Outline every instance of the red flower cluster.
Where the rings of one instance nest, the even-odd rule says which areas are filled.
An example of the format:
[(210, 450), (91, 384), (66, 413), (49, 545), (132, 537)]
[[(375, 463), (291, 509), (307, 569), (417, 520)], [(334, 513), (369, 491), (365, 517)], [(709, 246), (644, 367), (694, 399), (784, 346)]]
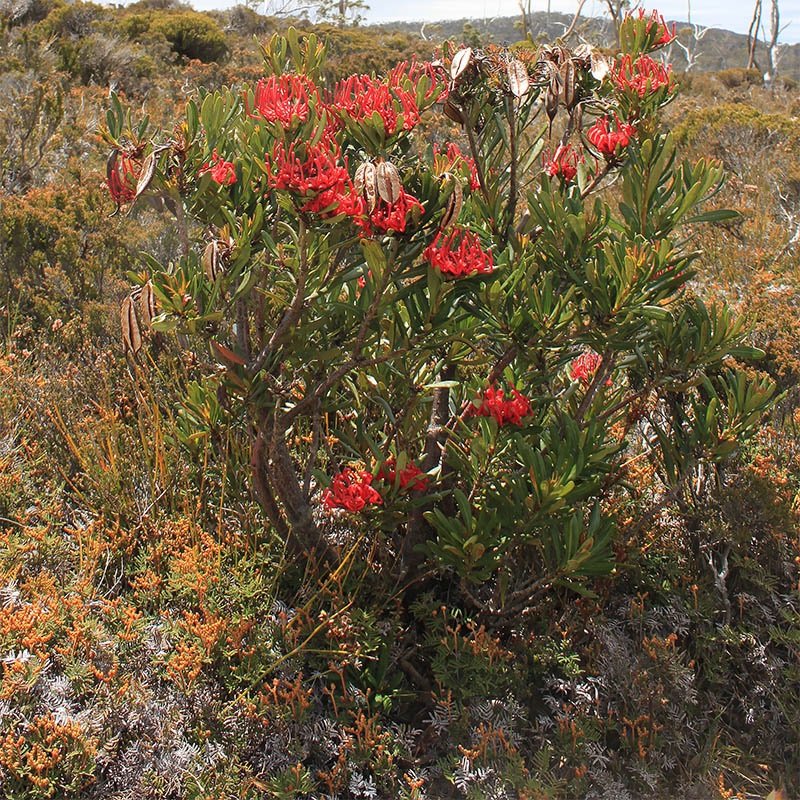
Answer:
[(545, 172), (552, 177), (559, 176), (567, 183), (573, 180), (577, 174), (578, 154), (572, 148), (571, 143), (564, 146), (560, 146), (551, 159), (547, 153), (543, 159)]
[(477, 416), (494, 417), (499, 426), (509, 423), (521, 426), (523, 417), (531, 415), (532, 411), (529, 400), (522, 395), (512, 386), (513, 399), (506, 399), (502, 389), (496, 389), (493, 383), (491, 387), (486, 387), (480, 407), (473, 403), (470, 410), (471, 414)]
[[(600, 355), (591, 351), (587, 351), (571, 362), (570, 369), (570, 377), (574, 380), (579, 381), (585, 385), (589, 384), (602, 359)], [(605, 382), (608, 387), (613, 383), (610, 376)]]
[(620, 150), (628, 146), (635, 133), (635, 128), (627, 123), (621, 123), (615, 114), (615, 129), (611, 129), (611, 123), (608, 117), (599, 118), (587, 131), (587, 139), (596, 149), (608, 159), (614, 158)]
[(465, 170), (468, 172), (470, 183), (470, 191), (476, 191), (480, 186), (475, 163), (474, 158), (468, 158), (462, 153), (457, 145), (453, 143), (448, 143), (447, 148), (445, 152), (440, 152), (438, 147), (435, 143), (433, 147), (434, 167), (435, 174), (440, 175), (447, 172), (453, 172)]
[[(402, 234), (406, 229), (407, 215), (415, 208), (423, 212), (423, 205), (414, 197), (401, 189), (398, 197), (392, 205), (379, 198), (377, 202), (375, 208), (369, 215), (355, 216), (354, 221), (361, 229), (361, 236), (370, 236), (376, 233), (386, 233), (391, 230)], [(360, 197), (356, 199), (363, 215), (364, 204)]]
[[(416, 464), (412, 462), (400, 473), (399, 480), (401, 489), (408, 489), (416, 491), (425, 492), (428, 487), (429, 479)], [(391, 458), (382, 465), (379, 470), (376, 477), (394, 486), (397, 476), (395, 459)]]
[(139, 164), (125, 154), (119, 153), (107, 173), (107, 178), (106, 182), (111, 196), (116, 203), (120, 204), (132, 201), (136, 195), (137, 177), (139, 169)]
[(354, 512), (360, 511), (369, 503), (381, 505), (383, 500), (376, 490), (371, 486), (372, 474), (366, 471), (355, 471), (350, 468), (346, 468), (334, 477), (332, 487), (325, 490), (323, 497), (323, 502), (328, 509), (341, 508)]
[(230, 185), (236, 182), (236, 178), (235, 169), (233, 163), (229, 162), (218, 156), (216, 149), (212, 153), (212, 161), (203, 165), (197, 176), (201, 176), (209, 171), (213, 180), (222, 185)]
[(285, 74), (281, 76), (271, 76), (266, 80), (262, 79), (257, 83), (254, 94), (255, 111), (250, 109), (247, 95), (245, 99), (248, 115), (252, 117), (260, 116), (271, 122), (277, 122), (288, 128), (295, 118), (305, 122), (309, 114), (309, 97), (319, 96), (317, 88), (305, 75)]
[[(659, 15), (655, 9), (646, 29), (648, 34), (654, 26), (658, 26), (660, 21), (660, 37), (654, 42), (654, 46), (659, 46), (668, 44), (676, 38), (676, 25), (674, 22), (671, 34), (667, 27), (663, 15)], [(643, 19), (645, 15), (644, 9), (639, 9), (639, 20)]]
[(336, 143), (324, 137), (313, 149), (301, 144), (300, 149), (305, 152), (305, 156), (299, 156), (293, 142), (287, 150), (282, 143), (275, 146), (271, 161), (266, 161), (270, 185), (278, 189), (288, 190), (307, 197), (313, 195), (303, 207), (303, 211), (333, 216), (340, 213), (351, 215), (362, 213), (362, 205), (355, 195), (346, 165), (339, 164), (339, 151)]
[(493, 268), (493, 260), (491, 252), (483, 250), (476, 235), (465, 229), (457, 228), (447, 235), (438, 234), (435, 239), (424, 251), (423, 257), (429, 261), (432, 266), (444, 273), (456, 276), (467, 276), (478, 273), (491, 273)]
[(334, 89), (333, 102), (328, 104), (340, 115), (345, 114), (356, 122), (372, 119), (374, 112), (380, 116), (386, 135), (392, 135), (400, 128), (410, 131), (420, 120), (420, 111), (417, 101), (417, 85), (421, 76), (426, 74), (431, 80), (424, 99), (430, 99), (436, 91), (441, 91), (436, 73), (429, 63), (422, 64), (401, 62), (390, 72), (385, 81), (378, 81), (366, 75), (354, 75), (338, 83)]
[(611, 76), (620, 90), (638, 95), (641, 98), (662, 88), (666, 87), (669, 92), (674, 88), (671, 65), (666, 68), (647, 55), (640, 56), (635, 64), (631, 55), (625, 55), (617, 68), (616, 64)]
[[(353, 75), (337, 85), (334, 92), (334, 107), (338, 112), (346, 114), (356, 122), (372, 119), (374, 113), (378, 114), (383, 122), (385, 133), (390, 135), (396, 132), (399, 120), (403, 130), (411, 130), (420, 120), (419, 111), (416, 104), (415, 95), (411, 92), (393, 89), (388, 83), (378, 82), (365, 75), (357, 76)], [(399, 114), (395, 101), (399, 102), (401, 110)]]

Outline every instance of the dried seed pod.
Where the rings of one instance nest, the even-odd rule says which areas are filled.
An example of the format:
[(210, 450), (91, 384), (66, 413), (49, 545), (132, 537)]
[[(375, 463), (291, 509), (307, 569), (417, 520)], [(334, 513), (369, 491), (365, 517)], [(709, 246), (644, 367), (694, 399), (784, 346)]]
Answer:
[(520, 218), (515, 228), (515, 233), (518, 235), (522, 235), (530, 219), (531, 215), (530, 211), (526, 209)]
[(152, 329), (152, 321), (157, 312), (154, 293), (152, 287), (152, 283), (149, 279), (146, 284), (142, 287), (139, 299), (139, 305), (143, 321), (148, 329)]
[(567, 108), (570, 109), (574, 106), (577, 96), (576, 91), (576, 71), (574, 63), (570, 60), (565, 65), (563, 69), (564, 97), (564, 101)]
[(519, 98), (525, 95), (528, 91), (530, 83), (528, 73), (524, 63), (517, 59), (514, 59), (507, 64), (507, 72), (510, 91), (514, 96)]
[(375, 165), (370, 161), (365, 165), (364, 176), (364, 184), (363, 195), (367, 203), (367, 207), (368, 213), (373, 212), (377, 204), (377, 187), (376, 182), (377, 174)]
[(460, 124), (464, 124), (464, 117), (457, 105), (448, 99), (444, 102), (443, 109), (445, 116)]
[(119, 151), (115, 148), (111, 153), (108, 159), (106, 169), (107, 180), (108, 184), (112, 189), (119, 185), (119, 177), (117, 169), (117, 163)]
[(356, 170), (353, 183), (356, 194), (361, 195), (364, 189), (365, 181), (365, 173), (366, 167), (369, 162), (362, 162)]
[(590, 70), (594, 79), (602, 83), (605, 78), (608, 74), (610, 70), (610, 66), (607, 60), (603, 54), (595, 52), (590, 53)]
[(444, 173), (442, 178), (452, 180), (454, 185), (439, 226), (439, 230), (443, 231), (456, 222), (460, 213), (463, 203), (463, 189), (461, 183), (456, 176), (450, 173)]
[(132, 296), (128, 296), (122, 303), (121, 314), (121, 320), (123, 343), (126, 350), (132, 352), (135, 356), (141, 348), (142, 343), (140, 327), (138, 322), (134, 300)]
[(217, 278), (221, 271), (220, 262), (220, 248), (218, 240), (213, 240), (205, 246), (202, 256), (202, 261), (205, 273), (208, 278), (211, 282), (216, 282)]
[(376, 177), (377, 191), (380, 198), (390, 205), (394, 204), (400, 196), (402, 189), (402, 185), (399, 172), (396, 166), (390, 162), (382, 161), (377, 165), (376, 172)]
[(456, 80), (468, 67), (470, 63), (472, 55), (472, 50), (470, 47), (466, 47), (454, 54), (451, 64), (450, 72), (452, 80)]
[(558, 85), (556, 81), (556, 90), (554, 92), (553, 81), (551, 83), (546, 93), (545, 104), (545, 110), (552, 127), (552, 122), (555, 117), (558, 110), (559, 100)]
[(143, 163), (141, 172), (137, 184), (134, 202), (149, 186), (155, 174), (156, 160), (156, 153), (154, 152), (147, 156)]

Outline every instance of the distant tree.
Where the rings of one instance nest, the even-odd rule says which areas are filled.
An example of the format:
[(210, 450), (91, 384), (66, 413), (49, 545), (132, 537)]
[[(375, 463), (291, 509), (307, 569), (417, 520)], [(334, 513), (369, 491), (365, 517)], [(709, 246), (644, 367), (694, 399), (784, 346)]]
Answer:
[(326, 21), (336, 23), (341, 29), (347, 24), (358, 24), (363, 18), (363, 13), (369, 9), (368, 4), (362, 0), (265, 0), (265, 13), (271, 16), (286, 17), (298, 17), (313, 14), (318, 21)]
[(670, 52), (673, 46), (677, 47), (683, 52), (686, 59), (686, 66), (685, 71), (690, 72), (696, 65), (701, 53), (699, 49), (700, 44), (708, 32), (715, 29), (715, 26), (705, 27), (691, 23), (686, 27), (681, 29), (676, 37), (670, 45), (665, 58), (669, 61), (671, 53)]
[(748, 32), (748, 69), (756, 68), (761, 69), (758, 65), (756, 58), (756, 49), (758, 41), (758, 33), (760, 29), (763, 36), (767, 59), (767, 70), (764, 76), (767, 83), (771, 83), (774, 79), (776, 74), (783, 48), (778, 42), (779, 36), (785, 28), (781, 28), (780, 19), (779, 0), (771, 0), (770, 13), (770, 33), (768, 39), (763, 24), (763, 0), (756, 0), (754, 7), (753, 15)]
[(470, 47), (477, 48), (481, 46), (481, 36), (479, 31), (469, 22), (465, 22), (462, 29), (462, 40), (463, 44)]

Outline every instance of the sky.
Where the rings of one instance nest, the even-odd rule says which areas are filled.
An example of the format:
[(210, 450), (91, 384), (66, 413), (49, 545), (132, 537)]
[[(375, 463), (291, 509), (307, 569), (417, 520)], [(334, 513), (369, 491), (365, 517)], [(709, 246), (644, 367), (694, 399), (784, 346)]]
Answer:
[[(369, 6), (365, 21), (375, 23), (397, 21), (423, 21), (517, 15), (519, 11), (517, 0), (399, 0), (366, 0)], [(648, 0), (644, 0), (643, 6), (648, 9), (656, 7), (666, 18), (681, 21), (687, 21), (687, 3), (691, 3), (691, 21), (704, 26), (714, 26), (746, 34), (751, 20), (755, 0)], [(779, 40), (788, 43), (800, 43), (800, 0), (779, 0), (781, 26), (787, 25)], [(196, 9), (205, 10), (233, 5), (243, 0), (189, 0)], [(552, 10), (574, 14), (579, 0), (550, 0)], [(606, 7), (602, 0), (587, 0), (583, 10), (583, 15), (600, 16)], [(546, 11), (548, 0), (532, 0), (533, 11)], [(764, 8), (763, 20), (768, 25), (771, 0), (762, 0)], [(279, 5), (286, 0), (266, 0)]]
[[(368, 22), (381, 22), (397, 20), (431, 20), (476, 17), (508, 16), (519, 13), (517, 0), (405, 0), (399, 3), (395, 0), (368, 0), (370, 7), (367, 17)], [(715, 26), (746, 34), (752, 19), (754, 0), (655, 0), (643, 5), (649, 9), (655, 7), (668, 19), (687, 21), (687, 2), (691, 3), (691, 21), (706, 26)], [(779, 0), (781, 25), (788, 24), (780, 40), (789, 43), (800, 42), (800, 0)], [(576, 0), (551, 0), (551, 10), (574, 14), (578, 4)], [(582, 13), (589, 16), (601, 15), (606, 5), (599, 0), (588, 0)], [(543, 11), (547, 9), (547, 0), (533, 0), (532, 6), (534, 11)], [(762, 0), (764, 8), (763, 19), (768, 24), (770, 0)]]

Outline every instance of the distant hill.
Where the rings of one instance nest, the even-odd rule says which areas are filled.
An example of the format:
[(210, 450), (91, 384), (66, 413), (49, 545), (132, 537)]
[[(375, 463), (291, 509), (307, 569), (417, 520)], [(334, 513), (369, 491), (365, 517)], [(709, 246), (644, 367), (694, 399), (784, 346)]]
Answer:
[[(429, 23), (415, 22), (393, 22), (374, 27), (411, 33), (420, 33), (427, 38), (439, 40), (478, 37), (482, 43), (510, 43), (520, 40), (522, 33), (520, 15), (482, 19), (466, 18)], [(730, 31), (715, 29), (708, 31), (699, 42), (694, 42), (691, 25), (681, 21), (675, 21), (680, 41), (691, 47), (697, 59), (691, 70), (697, 72), (714, 71), (747, 66), (747, 36)], [(564, 33), (573, 20), (572, 14), (537, 12), (532, 15), (531, 28), (534, 39), (551, 40)], [(613, 35), (609, 20), (601, 18), (586, 18), (579, 21), (578, 32), (589, 41), (611, 44)], [(800, 44), (785, 45), (781, 52), (778, 71), (781, 76), (800, 81)], [(683, 51), (678, 45), (673, 45), (668, 59), (677, 71), (684, 71), (688, 62)], [(762, 72), (766, 70), (766, 52), (763, 44), (759, 43), (756, 52), (757, 65)]]

